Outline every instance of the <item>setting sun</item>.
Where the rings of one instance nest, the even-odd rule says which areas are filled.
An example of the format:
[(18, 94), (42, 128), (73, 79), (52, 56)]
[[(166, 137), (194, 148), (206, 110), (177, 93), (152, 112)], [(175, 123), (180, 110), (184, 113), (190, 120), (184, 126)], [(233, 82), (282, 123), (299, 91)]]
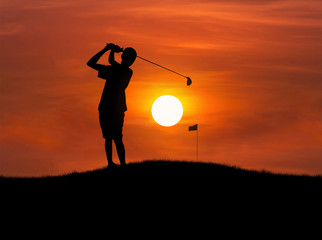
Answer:
[(176, 97), (169, 95), (164, 95), (155, 100), (152, 106), (152, 115), (154, 119), (159, 125), (163, 126), (168, 127), (172, 126), (176, 124), (181, 120), (183, 113), (183, 108), (181, 103)]

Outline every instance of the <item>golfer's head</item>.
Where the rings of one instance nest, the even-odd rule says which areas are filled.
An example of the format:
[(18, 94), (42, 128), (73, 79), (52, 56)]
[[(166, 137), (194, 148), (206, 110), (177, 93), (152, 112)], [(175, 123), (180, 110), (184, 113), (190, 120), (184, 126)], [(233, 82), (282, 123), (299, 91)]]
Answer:
[(137, 56), (137, 54), (135, 50), (135, 49), (129, 47), (129, 48), (124, 49), (124, 50), (121, 56), (122, 60), (122, 64), (128, 66), (128, 67), (132, 65), (134, 62)]

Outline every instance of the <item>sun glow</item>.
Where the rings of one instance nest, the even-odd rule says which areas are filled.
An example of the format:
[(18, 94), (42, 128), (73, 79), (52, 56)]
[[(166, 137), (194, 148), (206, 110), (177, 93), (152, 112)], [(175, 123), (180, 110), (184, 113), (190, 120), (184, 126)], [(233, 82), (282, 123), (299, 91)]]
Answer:
[(152, 106), (152, 114), (153, 118), (158, 124), (162, 126), (169, 127), (174, 125), (178, 123), (181, 119), (183, 115), (183, 108), (181, 103), (176, 97), (169, 95), (165, 95), (160, 97), (155, 100)]

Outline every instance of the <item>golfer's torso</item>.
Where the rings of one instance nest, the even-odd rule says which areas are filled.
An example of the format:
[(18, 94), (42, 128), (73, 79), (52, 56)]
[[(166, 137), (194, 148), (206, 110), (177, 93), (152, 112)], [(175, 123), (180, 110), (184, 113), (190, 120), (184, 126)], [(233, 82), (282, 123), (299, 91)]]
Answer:
[(127, 69), (117, 65), (110, 68), (106, 77), (106, 82), (103, 91), (99, 106), (99, 110), (106, 110), (123, 111), (123, 112), (127, 110), (126, 101), (125, 90), (130, 80), (131, 76), (128, 70), (132, 71), (127, 68)]

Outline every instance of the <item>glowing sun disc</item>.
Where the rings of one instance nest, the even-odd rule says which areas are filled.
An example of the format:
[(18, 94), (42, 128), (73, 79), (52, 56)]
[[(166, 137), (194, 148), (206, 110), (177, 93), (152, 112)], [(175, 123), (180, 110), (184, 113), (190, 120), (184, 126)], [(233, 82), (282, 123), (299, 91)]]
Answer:
[(155, 100), (152, 106), (152, 114), (153, 118), (158, 124), (162, 126), (169, 127), (174, 125), (178, 123), (181, 119), (183, 115), (183, 108), (181, 103), (176, 97), (169, 95), (165, 95), (160, 97)]

